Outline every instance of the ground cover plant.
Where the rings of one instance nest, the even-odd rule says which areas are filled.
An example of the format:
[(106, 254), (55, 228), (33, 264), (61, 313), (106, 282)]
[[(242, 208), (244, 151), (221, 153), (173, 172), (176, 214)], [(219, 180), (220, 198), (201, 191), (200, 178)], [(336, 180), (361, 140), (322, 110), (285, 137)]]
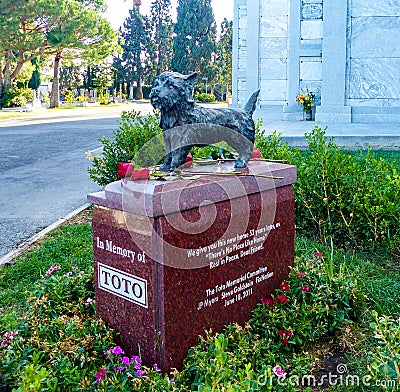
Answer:
[[(139, 356), (127, 357), (119, 346), (117, 334), (95, 317), (94, 306), (91, 234), (90, 225), (66, 226), (55, 232), (35, 250), (26, 254), (15, 264), (1, 270), (1, 289), (8, 287), (8, 296), (1, 299), (0, 384), (4, 390), (28, 391), (81, 391), (88, 390), (111, 391), (259, 391), (267, 390), (298, 391), (300, 386), (316, 368), (320, 359), (315, 347), (326, 339), (339, 344), (346, 342), (350, 355), (348, 361), (359, 375), (371, 377), (370, 384), (377, 380), (398, 380), (400, 303), (400, 273), (393, 267), (392, 274), (387, 275), (387, 268), (338, 250), (327, 248), (310, 240), (297, 237), (295, 265), (288, 278), (272, 296), (261, 298), (246, 326), (228, 325), (222, 333), (205, 332), (198, 345), (190, 350), (182, 370), (171, 375), (162, 375), (156, 364), (142, 364)], [(361, 387), (334, 389), (368, 391), (377, 388)], [(359, 336), (363, 336), (362, 354), (358, 345)], [(22, 277), (27, 277), (22, 286), (17, 285)], [(5, 299), (15, 296), (19, 301)], [(364, 368), (365, 357), (369, 361)]]

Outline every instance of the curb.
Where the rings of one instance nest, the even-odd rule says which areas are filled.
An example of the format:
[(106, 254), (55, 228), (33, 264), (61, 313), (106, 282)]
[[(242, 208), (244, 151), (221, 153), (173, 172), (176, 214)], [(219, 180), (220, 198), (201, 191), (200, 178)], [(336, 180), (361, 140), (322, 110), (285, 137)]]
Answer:
[(15, 249), (0, 258), (0, 268), (4, 266), (13, 262), (13, 259), (17, 257), (27, 250), (27, 248), (46, 235), (50, 232), (60, 227), (60, 226), (86, 209), (90, 206), (90, 203), (86, 203), (73, 211), (69, 213), (64, 217), (59, 219), (31, 237), (23, 242)]

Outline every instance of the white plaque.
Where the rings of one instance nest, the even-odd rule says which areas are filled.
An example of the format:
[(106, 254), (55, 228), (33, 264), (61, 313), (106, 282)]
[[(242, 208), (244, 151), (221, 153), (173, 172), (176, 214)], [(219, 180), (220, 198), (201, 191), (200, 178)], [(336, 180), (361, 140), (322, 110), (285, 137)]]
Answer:
[(110, 293), (146, 308), (148, 307), (147, 281), (143, 279), (116, 269), (105, 265), (101, 263), (98, 263), (98, 287)]

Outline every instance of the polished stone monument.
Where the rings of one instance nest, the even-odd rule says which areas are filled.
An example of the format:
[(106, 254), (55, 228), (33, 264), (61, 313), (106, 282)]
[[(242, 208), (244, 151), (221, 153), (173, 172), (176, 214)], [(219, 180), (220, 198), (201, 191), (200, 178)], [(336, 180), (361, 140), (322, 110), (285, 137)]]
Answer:
[(151, 366), (157, 362), (164, 372), (174, 368), (180, 368), (189, 348), (197, 343), (199, 336), (212, 327), (214, 332), (222, 331), (224, 326), (230, 323), (244, 324), (249, 318), (252, 310), (262, 297), (271, 294), (287, 276), (294, 259), (294, 198), (292, 185), (296, 180), (296, 167), (288, 165), (251, 160), (240, 175), (232, 175), (234, 163), (194, 167), (181, 173), (181, 178), (174, 181), (145, 180), (135, 181), (125, 179), (109, 184), (104, 191), (89, 195), (87, 199), (94, 204), (93, 227), (96, 303), (97, 315), (120, 332), (121, 345), (129, 355), (140, 353), (144, 363)]

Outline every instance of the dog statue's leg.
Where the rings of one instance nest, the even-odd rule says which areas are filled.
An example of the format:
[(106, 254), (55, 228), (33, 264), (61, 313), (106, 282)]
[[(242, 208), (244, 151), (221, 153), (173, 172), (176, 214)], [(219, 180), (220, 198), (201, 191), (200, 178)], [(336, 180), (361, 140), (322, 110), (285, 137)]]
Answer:
[(193, 146), (186, 146), (178, 148), (177, 149), (173, 151), (172, 155), (171, 170), (175, 170), (177, 168), (181, 166), (185, 163), (186, 158), (190, 151), (192, 147)]
[(245, 168), (251, 158), (252, 154), (252, 149), (248, 148), (246, 148), (240, 152), (240, 156), (236, 159), (234, 167), (237, 168)]
[(172, 154), (170, 151), (169, 153), (167, 153), (166, 157), (163, 164), (159, 167), (159, 170), (164, 171), (169, 171), (171, 170)]
[(169, 139), (166, 135), (166, 133), (163, 133), (164, 142), (166, 151), (166, 156), (164, 162), (159, 168), (159, 170), (164, 171), (170, 171), (171, 169), (172, 156), (171, 147), (171, 143)]

